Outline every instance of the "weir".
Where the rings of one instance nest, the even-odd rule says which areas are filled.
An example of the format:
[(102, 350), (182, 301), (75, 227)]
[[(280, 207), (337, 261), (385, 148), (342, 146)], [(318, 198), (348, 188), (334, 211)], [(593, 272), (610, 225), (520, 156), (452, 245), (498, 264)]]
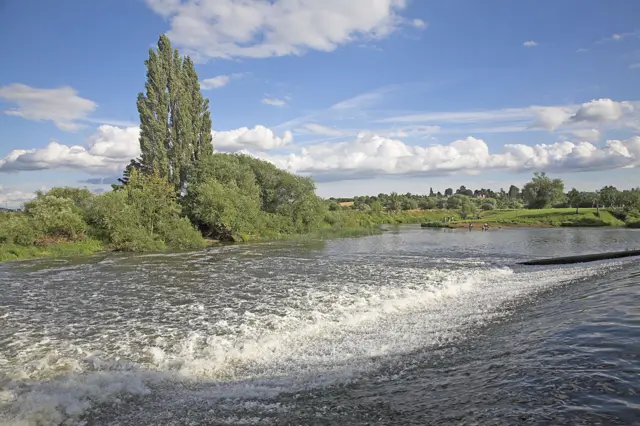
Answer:
[(579, 263), (589, 262), (603, 260), (621, 258), (635, 256), (640, 256), (640, 250), (628, 250), (624, 251), (591, 254), (562, 257), (549, 258), (519, 262), (520, 265), (555, 265)]

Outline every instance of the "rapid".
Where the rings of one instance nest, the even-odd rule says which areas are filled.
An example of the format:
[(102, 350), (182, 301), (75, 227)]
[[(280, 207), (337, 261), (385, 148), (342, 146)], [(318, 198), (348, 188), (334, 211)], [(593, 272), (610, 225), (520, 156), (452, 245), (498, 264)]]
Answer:
[(553, 267), (515, 266), (517, 260), (640, 248), (640, 232), (618, 229), (498, 229), (484, 232), (429, 230), (404, 225), (372, 237), (308, 242), (286, 242), (224, 246), (196, 252), (140, 255), (102, 254), (84, 258), (0, 263), (0, 425), (389, 424), (632, 424), (640, 416), (640, 264), (636, 258)]

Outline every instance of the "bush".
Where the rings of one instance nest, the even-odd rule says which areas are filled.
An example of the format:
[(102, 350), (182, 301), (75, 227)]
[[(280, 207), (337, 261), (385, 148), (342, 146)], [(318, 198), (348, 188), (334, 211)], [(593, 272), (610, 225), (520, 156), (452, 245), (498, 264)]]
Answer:
[(72, 200), (58, 197), (54, 195), (45, 194), (40, 196), (24, 205), (24, 211), (30, 218), (33, 225), (40, 233), (53, 238), (62, 238), (71, 241), (76, 241), (82, 239), (86, 230), (87, 226), (82, 216), (82, 212), (78, 209)]

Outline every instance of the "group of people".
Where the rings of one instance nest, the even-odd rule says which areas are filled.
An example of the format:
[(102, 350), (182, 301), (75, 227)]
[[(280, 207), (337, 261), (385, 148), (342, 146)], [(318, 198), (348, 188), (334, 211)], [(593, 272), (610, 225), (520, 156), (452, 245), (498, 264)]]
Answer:
[[(442, 220), (444, 224), (448, 223), (452, 223), (455, 222), (455, 218), (454, 216), (448, 217), (444, 216)], [(489, 227), (488, 223), (484, 223), (482, 227), (483, 232), (484, 231), (488, 231)], [(469, 222), (468, 225), (469, 230), (470, 232), (473, 228), (473, 223)]]
[[(483, 232), (484, 231), (488, 231), (489, 227), (488, 223), (484, 223), (482, 227)], [(469, 222), (468, 225), (469, 230), (470, 232), (473, 228), (473, 223)]]

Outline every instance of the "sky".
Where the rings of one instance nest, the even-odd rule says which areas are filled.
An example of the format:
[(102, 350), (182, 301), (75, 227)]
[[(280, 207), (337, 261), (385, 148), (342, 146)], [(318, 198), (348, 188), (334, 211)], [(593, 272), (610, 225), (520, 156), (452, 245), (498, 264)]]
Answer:
[(175, 47), (195, 61), (203, 94), (209, 98), (216, 152), (245, 152), (316, 181), (319, 196), (347, 197), (392, 192), (425, 193), (463, 186), (498, 189), (526, 183), (537, 170), (564, 180), (566, 189), (594, 190), (610, 184), (622, 189), (640, 186), (640, 2), (636, 0), (597, 1), (425, 0), (178, 0), (42, 1), (34, 14), (32, 1), (0, 0), (0, 38), (3, 42), (3, 64), (0, 68), (0, 207), (16, 207), (33, 196), (34, 191), (59, 186), (87, 187), (96, 193), (110, 189), (130, 159), (139, 155), (137, 93), (144, 90), (146, 58), (162, 33), (167, 34)]

